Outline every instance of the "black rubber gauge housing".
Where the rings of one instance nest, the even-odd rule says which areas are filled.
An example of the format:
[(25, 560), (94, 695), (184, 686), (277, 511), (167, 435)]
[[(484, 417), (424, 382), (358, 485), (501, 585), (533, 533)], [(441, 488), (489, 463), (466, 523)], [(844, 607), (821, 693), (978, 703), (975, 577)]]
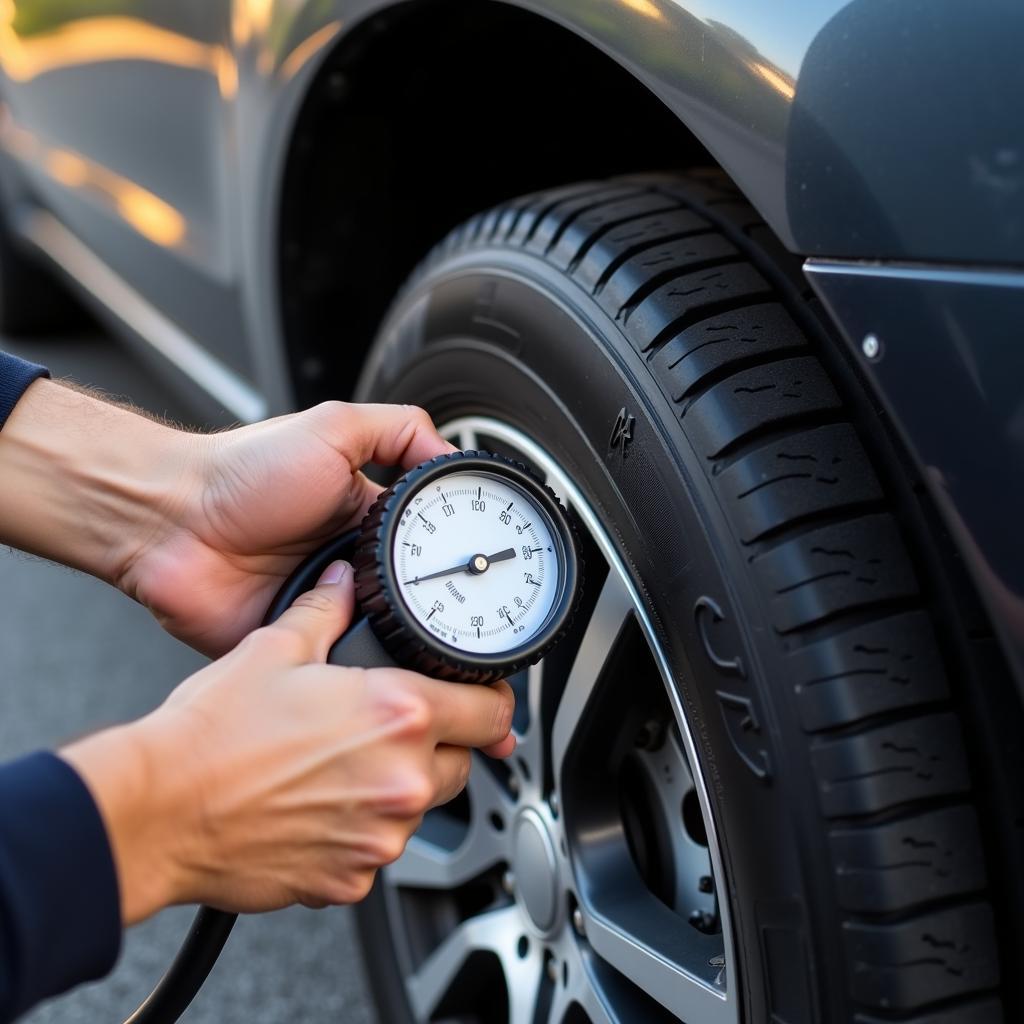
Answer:
[[(562, 636), (570, 624), (580, 590), (582, 570), (574, 529), (556, 495), (523, 464), (492, 453), (467, 451), (440, 456), (409, 471), (381, 494), (365, 519), (353, 559), (357, 599), (377, 638), (398, 664), (450, 681), (486, 683), (508, 676), (540, 660)], [(541, 623), (523, 643), (494, 653), (464, 651), (435, 634), (418, 620), (402, 596), (394, 558), (396, 533), (414, 512), (412, 503), (428, 489), (466, 474), (495, 478), (522, 494), (524, 500), (543, 517), (556, 547), (552, 554), (559, 573), (553, 603)]]

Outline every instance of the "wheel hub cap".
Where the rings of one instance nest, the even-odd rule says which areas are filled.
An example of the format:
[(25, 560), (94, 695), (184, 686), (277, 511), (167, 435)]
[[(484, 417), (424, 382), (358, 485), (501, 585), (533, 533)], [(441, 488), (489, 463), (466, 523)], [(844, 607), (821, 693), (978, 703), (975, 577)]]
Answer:
[(558, 866), (553, 842), (546, 826), (539, 814), (534, 809), (526, 809), (518, 817), (514, 828), (513, 851), (513, 863), (518, 899), (535, 927), (542, 933), (549, 932), (556, 923), (559, 907)]

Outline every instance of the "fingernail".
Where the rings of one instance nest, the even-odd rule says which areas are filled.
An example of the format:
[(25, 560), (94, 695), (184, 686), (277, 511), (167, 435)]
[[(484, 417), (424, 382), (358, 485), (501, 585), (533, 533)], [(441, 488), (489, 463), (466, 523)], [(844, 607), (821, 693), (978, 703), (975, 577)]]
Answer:
[(346, 561), (336, 561), (329, 565), (325, 570), (319, 579), (317, 585), (330, 585), (339, 583), (352, 568)]

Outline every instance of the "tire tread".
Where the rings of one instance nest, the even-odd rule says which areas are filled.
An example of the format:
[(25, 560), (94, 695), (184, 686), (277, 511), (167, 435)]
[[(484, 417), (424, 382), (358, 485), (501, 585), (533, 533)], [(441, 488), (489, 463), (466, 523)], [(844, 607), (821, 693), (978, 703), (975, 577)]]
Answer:
[(1003, 1020), (992, 915), (960, 721), (952, 710), (949, 680), (900, 525), (888, 511), (881, 483), (831, 381), (808, 341), (808, 329), (816, 320), (800, 269), (721, 171), (686, 176), (639, 175), (554, 189), (505, 204), (485, 214), (473, 235), (487, 243), (533, 252), (564, 272), (615, 321), (630, 346), (645, 359), (655, 385), (676, 405), (683, 434), (702, 460), (763, 600), (787, 663), (818, 796), (822, 832), (831, 855), (836, 897), (844, 918), (853, 1024), (995, 1024)]

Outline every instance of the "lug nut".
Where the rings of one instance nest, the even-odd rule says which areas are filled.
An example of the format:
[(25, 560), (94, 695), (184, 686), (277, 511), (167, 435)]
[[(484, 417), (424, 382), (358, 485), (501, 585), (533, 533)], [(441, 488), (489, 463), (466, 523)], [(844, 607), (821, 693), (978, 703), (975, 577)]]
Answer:
[(546, 971), (547, 975), (552, 982), (557, 982), (559, 973), (558, 963), (554, 957), (549, 955), (546, 966)]
[(652, 751), (658, 749), (662, 744), (665, 731), (664, 724), (655, 720), (649, 720), (639, 728), (634, 738), (634, 744), (637, 748)]
[(706, 893), (711, 893), (714, 889), (714, 885), (712, 877), (708, 875), (705, 875), (700, 877), (698, 884), (699, 891)]
[(698, 910), (693, 910), (689, 916), (688, 920), (690, 924), (698, 930), (705, 933), (710, 933), (713, 929), (715, 925), (715, 917), (711, 914)]
[(560, 806), (558, 796), (556, 792), (552, 792), (548, 798), (548, 802), (552, 815), (556, 817), (559, 815), (559, 810)]
[(511, 871), (507, 871), (503, 873), (501, 880), (501, 886), (504, 892), (511, 897), (515, 892), (515, 877)]
[(514, 797), (518, 797), (520, 793), (521, 788), (519, 780), (516, 775), (510, 775), (508, 781), (508, 786), (510, 791)]
[(576, 933), (581, 937), (585, 936), (585, 921), (581, 909), (577, 906), (572, 912), (571, 918), (573, 927)]

